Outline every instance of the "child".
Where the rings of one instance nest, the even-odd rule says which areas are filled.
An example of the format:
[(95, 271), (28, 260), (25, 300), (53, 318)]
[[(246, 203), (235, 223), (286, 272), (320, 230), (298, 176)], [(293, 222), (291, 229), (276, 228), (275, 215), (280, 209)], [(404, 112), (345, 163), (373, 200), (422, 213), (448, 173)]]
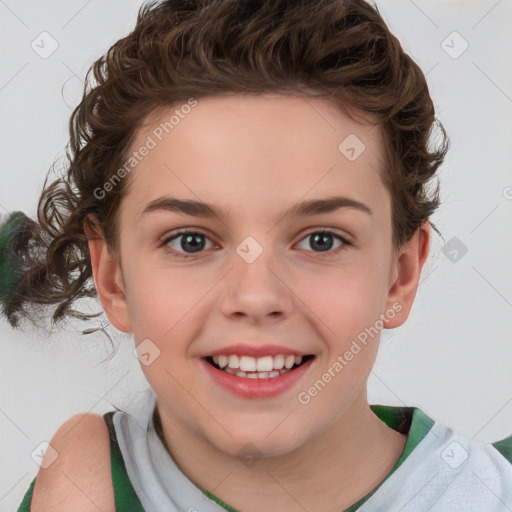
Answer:
[(380, 331), (402, 325), (409, 315), (434, 228), (428, 220), (439, 205), (438, 188), (430, 198), (426, 187), (445, 158), (449, 143), (441, 123), (442, 145), (432, 149), (428, 143), (436, 118), (424, 75), (389, 31), (376, 8), (362, 0), (244, 2), (175, 0), (144, 5), (133, 32), (119, 41), (91, 68), (97, 83), (87, 91), (72, 117), (69, 174), (43, 187), (37, 224), (18, 211), (10, 216), (1, 231), (3, 312), (14, 327), (33, 314), (35, 304), (55, 304), (54, 322), (79, 314), (71, 308), (78, 298), (98, 295), (110, 322), (120, 331), (132, 333), (141, 367), (150, 386), (144, 405), (133, 415), (119, 411), (71, 418), (55, 435), (19, 510), (220, 511), (489, 511), (512, 509), (512, 436), (493, 444), (473, 441), (432, 420), (418, 408), (368, 405), (366, 383), (377, 354)]

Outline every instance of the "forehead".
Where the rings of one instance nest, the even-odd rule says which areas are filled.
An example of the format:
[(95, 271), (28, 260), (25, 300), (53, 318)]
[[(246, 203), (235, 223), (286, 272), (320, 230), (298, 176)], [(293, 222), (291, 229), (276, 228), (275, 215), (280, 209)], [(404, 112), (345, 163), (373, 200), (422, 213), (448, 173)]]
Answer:
[(274, 94), (254, 95), (227, 95), (198, 98), (195, 103), (185, 102), (152, 111), (138, 131), (129, 152), (145, 152), (129, 175), (130, 185), (124, 202), (132, 213), (140, 213), (149, 202), (166, 194), (215, 204), (224, 209), (235, 209), (237, 214), (245, 213), (272, 217), (274, 207), (282, 209), (283, 203), (290, 206), (301, 200), (338, 195), (342, 195), (368, 204), (381, 213), (389, 209), (389, 198), (380, 177), (383, 171), (381, 130), (379, 126), (368, 123), (369, 114), (351, 110), (354, 120), (327, 99)]

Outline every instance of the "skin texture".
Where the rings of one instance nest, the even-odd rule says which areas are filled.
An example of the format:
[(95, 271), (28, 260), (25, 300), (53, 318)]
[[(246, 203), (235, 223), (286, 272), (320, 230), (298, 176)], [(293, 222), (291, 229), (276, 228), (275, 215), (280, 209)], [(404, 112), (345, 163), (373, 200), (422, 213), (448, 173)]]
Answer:
[[(412, 307), (422, 268), (429, 252), (430, 228), (428, 220), (398, 252), (392, 246), (391, 199), (380, 178), (382, 145), (380, 128), (350, 118), (326, 100), (267, 94), (258, 96), (230, 95), (203, 98), (142, 160), (129, 176), (130, 186), (120, 208), (120, 262), (113, 258), (101, 238), (89, 241), (96, 285), (108, 318), (119, 331), (133, 332), (136, 345), (148, 338), (161, 352), (150, 365), (140, 365), (155, 394), (168, 449), (187, 477), (237, 509), (252, 512), (270, 508), (277, 511), (321, 510), (339, 512), (367, 494), (386, 476), (402, 452), (407, 438), (384, 425), (370, 410), (365, 386), (377, 353), (380, 331), (306, 406), (297, 400), (298, 393), (306, 390), (346, 352), (359, 334), (383, 316), (384, 328), (394, 328), (404, 323)], [(214, 384), (202, 367), (202, 355), (242, 341), (257, 344), (262, 340), (316, 355), (312, 365), (295, 387), (272, 399), (252, 400), (235, 397)], [(148, 203), (165, 195), (208, 202), (229, 214), (208, 219), (162, 210), (141, 214)], [(372, 215), (350, 208), (305, 217), (283, 216), (287, 208), (300, 201), (325, 198), (340, 195), (360, 201), (372, 209)], [(204, 233), (205, 249), (184, 259), (183, 236), (162, 246), (160, 242), (184, 228)], [(158, 125), (171, 116), (175, 107), (149, 116), (131, 147), (140, 148)], [(345, 246), (334, 236), (330, 252), (321, 252), (310, 235), (329, 227), (351, 243)], [(355, 161), (349, 161), (337, 148), (349, 134), (356, 134), (366, 148)], [(264, 251), (250, 264), (235, 250), (250, 235)], [(244, 464), (236, 454), (249, 443), (258, 458), (253, 465)]]
[[(90, 413), (80, 413), (65, 421), (54, 435), (49, 443), (54, 450), (47, 450), (37, 475), (30, 507), (30, 512), (52, 512), (56, 510), (64, 511), (85, 512), (97, 511), (108, 512), (116, 512), (111, 473), (109, 435), (103, 416)], [(53, 458), (56, 451), (57, 457)]]

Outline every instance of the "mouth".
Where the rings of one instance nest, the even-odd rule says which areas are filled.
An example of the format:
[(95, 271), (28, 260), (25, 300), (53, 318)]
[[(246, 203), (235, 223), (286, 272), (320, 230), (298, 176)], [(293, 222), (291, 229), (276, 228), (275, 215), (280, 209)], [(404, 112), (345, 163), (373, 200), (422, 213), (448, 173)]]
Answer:
[(245, 379), (273, 379), (290, 372), (293, 372), (313, 359), (314, 355), (297, 356), (280, 354), (274, 355), (269, 355), (257, 358), (248, 356), (241, 356), (228, 354), (224, 355), (207, 356), (203, 359), (214, 368), (224, 373)]

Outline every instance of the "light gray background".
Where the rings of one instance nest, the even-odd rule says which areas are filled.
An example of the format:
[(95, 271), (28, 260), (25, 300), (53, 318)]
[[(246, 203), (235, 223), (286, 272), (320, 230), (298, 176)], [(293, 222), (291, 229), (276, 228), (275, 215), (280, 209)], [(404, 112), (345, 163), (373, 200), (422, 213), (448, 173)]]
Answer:
[[(440, 173), (443, 205), (432, 219), (449, 243), (455, 236), (468, 250), (456, 263), (443, 252), (443, 242), (436, 234), (413, 309), (405, 326), (383, 333), (380, 353), (368, 385), (371, 403), (420, 406), (428, 415), (477, 440), (494, 441), (512, 433), (512, 227), (512, 70), (510, 65), (512, 0), (469, 1), (379, 0), (377, 5), (392, 30), (427, 75), (437, 113), (451, 137), (452, 148)], [(82, 92), (82, 81), (89, 66), (118, 39), (133, 28), (141, 0), (76, 0), (56, 1), (0, 0), (1, 67), (0, 72), (1, 157), (0, 214), (20, 209), (33, 217), (45, 174), (67, 143), (69, 117)], [(89, 411), (102, 415), (115, 404), (129, 409), (147, 385), (133, 352), (133, 340), (111, 328), (119, 351), (112, 361), (101, 364), (112, 349), (101, 335), (82, 337), (78, 332), (80, 324), (72, 324), (48, 337), (38, 331), (17, 332), (3, 320), (0, 324), (1, 350), (1, 394), (0, 412), (1, 438), (0, 511), (15, 510), (39, 468), (30, 456), (42, 441), (49, 441), (59, 426), (73, 414)], [(30, 46), (45, 30), (59, 43), (56, 51), (44, 60)], [(445, 52), (459, 52), (463, 43), (454, 30), (470, 45), (457, 59)]]

